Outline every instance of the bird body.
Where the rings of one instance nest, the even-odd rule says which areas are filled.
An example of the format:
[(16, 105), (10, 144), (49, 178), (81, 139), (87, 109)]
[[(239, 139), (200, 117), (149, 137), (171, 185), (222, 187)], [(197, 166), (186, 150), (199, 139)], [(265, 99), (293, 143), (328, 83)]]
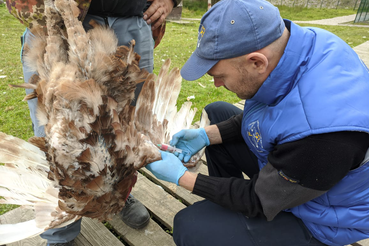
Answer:
[[(157, 76), (140, 69), (138, 65), (140, 57), (134, 51), (134, 39), (129, 47), (117, 45), (117, 40), (113, 31), (92, 22), (94, 28), (88, 32), (84, 31), (81, 22), (77, 19), (78, 9), (74, 0), (45, 0), (45, 12), (47, 23), (47, 36), (33, 29), (37, 35), (26, 52), (26, 59), (35, 66), (31, 68), (36, 72), (28, 83), (12, 86), (35, 90), (24, 99), (38, 98), (37, 118), (45, 127), (46, 137), (31, 137), (28, 142), (0, 132), (0, 163), (5, 163), (0, 169), (0, 204), (15, 204), (34, 209), (36, 219), (13, 225), (0, 225), (0, 245), (20, 240), (24, 238), (37, 235), (50, 228), (62, 227), (85, 216), (103, 221), (108, 220), (122, 209), (129, 194), (137, 179), (137, 170), (161, 158), (157, 144), (168, 143), (174, 133), (182, 129), (190, 128), (196, 110), (191, 109), (191, 102), (185, 102), (177, 113), (176, 103), (181, 85), (181, 78), (178, 67), (169, 72), (170, 60), (166, 61)], [(134, 98), (135, 84), (145, 82), (135, 107), (130, 105)]]

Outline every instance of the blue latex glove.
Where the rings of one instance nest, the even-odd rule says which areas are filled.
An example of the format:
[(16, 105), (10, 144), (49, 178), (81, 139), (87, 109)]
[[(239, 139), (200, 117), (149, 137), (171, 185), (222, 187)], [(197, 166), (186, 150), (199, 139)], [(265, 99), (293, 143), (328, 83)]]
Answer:
[(146, 168), (152, 172), (158, 179), (174, 183), (178, 185), (179, 185), (178, 182), (180, 178), (184, 175), (185, 171), (189, 170), (182, 164), (182, 163), (174, 154), (162, 151), (161, 150), (161, 154), (162, 160), (157, 161), (146, 165)]
[(195, 129), (183, 130), (173, 135), (171, 142), (170, 140), (170, 145), (175, 146), (177, 146), (175, 147), (183, 150), (182, 154), (181, 152), (176, 154), (180, 160), (185, 162), (186, 164), (190, 159), (190, 158), (204, 147), (210, 145), (210, 142), (204, 128), (198, 128), (200, 129)]

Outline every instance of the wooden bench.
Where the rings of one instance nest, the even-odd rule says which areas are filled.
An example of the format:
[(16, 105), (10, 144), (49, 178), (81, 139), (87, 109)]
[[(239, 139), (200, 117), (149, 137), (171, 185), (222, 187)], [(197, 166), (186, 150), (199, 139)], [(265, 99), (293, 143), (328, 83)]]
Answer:
[[(143, 203), (151, 213), (151, 219), (147, 227), (138, 231), (127, 226), (116, 216), (105, 226), (103, 223), (87, 218), (83, 218), (81, 232), (75, 241), (75, 246), (118, 246), (122, 245), (139, 246), (175, 246), (171, 234), (173, 227), (173, 221), (175, 214), (184, 208), (194, 203), (203, 199), (174, 184), (156, 179), (149, 171), (143, 168), (140, 173), (136, 184), (132, 191), (133, 196)], [(32, 218), (33, 212), (26, 209), (18, 208), (0, 216), (0, 224), (21, 222)], [(9, 246), (45, 246), (47, 241), (38, 236), (31, 238), (7, 245)], [(204, 156), (196, 172), (207, 174), (206, 160)], [(365, 240), (351, 245), (360, 246), (369, 246), (369, 240)], [(244, 101), (234, 104), (243, 110)]]
[[(171, 233), (173, 229), (173, 219), (176, 213), (195, 202), (203, 199), (174, 184), (156, 179), (149, 171), (144, 168), (138, 176), (138, 180), (131, 193), (136, 198), (146, 206), (151, 215), (151, 220), (146, 228), (139, 230), (132, 229), (125, 225), (116, 215), (112, 220), (107, 222), (107, 226), (95, 220), (87, 218), (83, 218), (81, 232), (75, 241), (75, 246), (113, 246), (126, 245), (141, 246), (145, 245), (162, 246), (173, 246), (175, 245), (172, 239)], [(33, 211), (21, 208), (17, 208), (1, 216), (0, 217), (0, 224), (21, 222), (30, 219), (33, 215)], [(47, 241), (38, 236), (31, 238), (7, 245), (9, 246), (45, 246)], [(201, 163), (197, 171), (207, 175), (207, 169), (205, 165)]]

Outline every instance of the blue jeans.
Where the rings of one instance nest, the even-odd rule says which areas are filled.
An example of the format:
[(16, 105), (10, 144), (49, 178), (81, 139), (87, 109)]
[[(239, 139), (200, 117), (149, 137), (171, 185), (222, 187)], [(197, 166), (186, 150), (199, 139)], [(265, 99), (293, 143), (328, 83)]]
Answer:
[[(154, 63), (153, 55), (154, 43), (152, 36), (151, 27), (140, 17), (135, 16), (126, 18), (116, 17), (108, 17), (104, 18), (99, 16), (87, 15), (83, 23), (84, 29), (88, 30), (92, 27), (88, 23), (92, 18), (102, 25), (108, 24), (114, 31), (118, 39), (118, 45), (128, 45), (133, 38), (136, 42), (134, 50), (142, 57), (139, 64), (140, 68), (144, 68), (151, 73), (153, 72), (153, 61)], [(80, 233), (81, 220), (80, 220), (66, 227), (48, 230), (41, 234), (41, 237), (48, 240), (48, 243), (64, 243), (73, 240)], [(45, 137), (44, 127), (40, 125), (36, 116), (37, 104), (37, 99), (28, 100), (28, 103), (35, 136), (40, 137)], [(30, 44), (33, 34), (27, 28), (22, 37), (22, 43), (21, 58), (23, 66), (24, 81), (27, 82), (33, 74), (23, 60), (23, 44)], [(143, 83), (137, 85), (135, 93), (135, 98), (137, 98), (142, 87)], [(25, 94), (29, 94), (34, 90), (27, 89)], [(131, 105), (135, 105), (135, 101), (133, 101)]]
[[(204, 245), (221, 246), (227, 245), (238, 246), (305, 246), (309, 245), (320, 246), (324, 244), (315, 239), (299, 218), (295, 217), (292, 213), (284, 212), (279, 213), (271, 222), (261, 218), (249, 218), (241, 213), (229, 210), (208, 200), (205, 200), (194, 204), (182, 210), (175, 216), (174, 225), (173, 237), (176, 244), (181, 246), (196, 245), (200, 246)], [(206, 158), (210, 176), (221, 177), (237, 177), (242, 178), (242, 171), (250, 177), (259, 172), (256, 156), (249, 149), (245, 143), (211, 145), (206, 148)], [(234, 115), (242, 113), (242, 111), (233, 105), (225, 102), (215, 102), (205, 107), (212, 125), (228, 119)]]

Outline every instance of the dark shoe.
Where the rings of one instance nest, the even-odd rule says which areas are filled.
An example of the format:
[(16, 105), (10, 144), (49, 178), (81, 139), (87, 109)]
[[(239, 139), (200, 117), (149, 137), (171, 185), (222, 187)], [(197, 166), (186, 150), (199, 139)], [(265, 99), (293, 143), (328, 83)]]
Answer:
[(74, 244), (74, 240), (71, 241), (66, 243), (48, 243), (47, 246), (73, 246)]
[(126, 202), (125, 206), (119, 214), (121, 219), (125, 224), (134, 229), (140, 229), (144, 227), (149, 223), (150, 219), (150, 215), (145, 207), (141, 202), (137, 200), (131, 195), (130, 194)]

